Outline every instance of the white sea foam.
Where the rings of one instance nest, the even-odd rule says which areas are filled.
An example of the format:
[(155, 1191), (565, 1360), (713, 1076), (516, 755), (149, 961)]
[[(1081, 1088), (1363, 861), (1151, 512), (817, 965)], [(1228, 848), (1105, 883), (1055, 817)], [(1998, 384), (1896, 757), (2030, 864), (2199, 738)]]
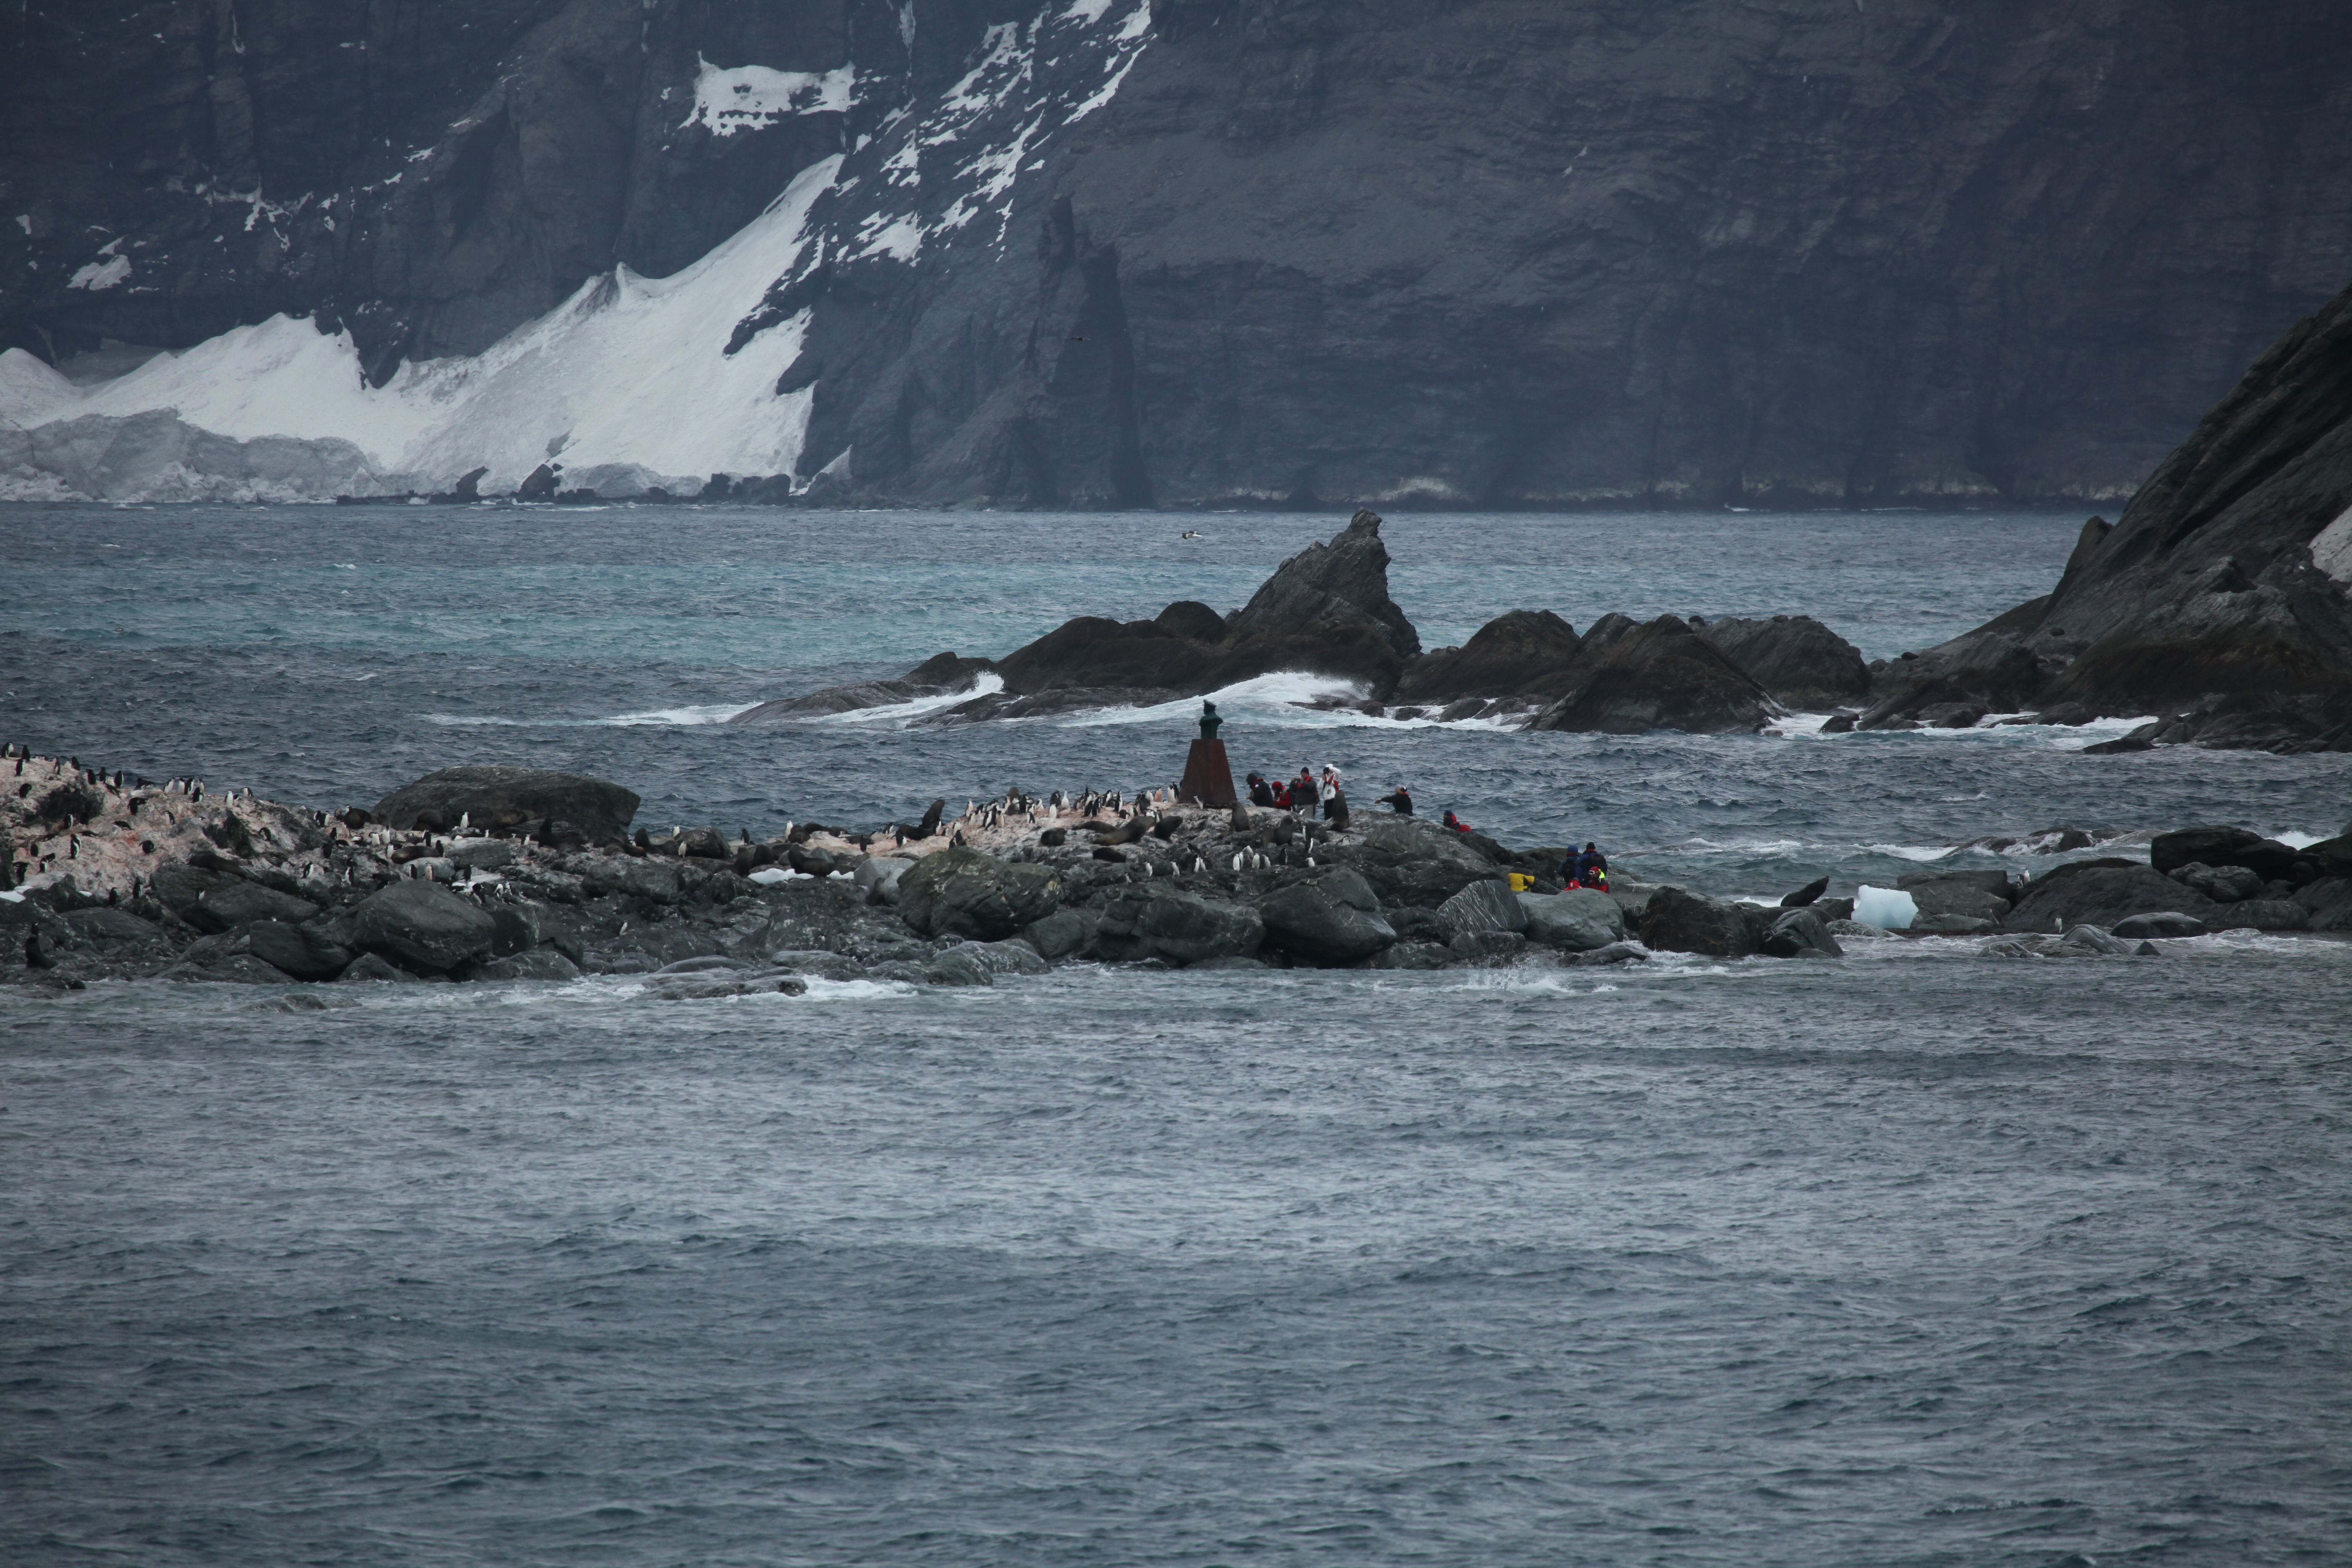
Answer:
[(1003, 678), (990, 672), (976, 677), (971, 689), (935, 696), (831, 714), (811, 715), (803, 721), (813, 723), (859, 724), (884, 723), (903, 726), (922, 716), (1003, 690)]

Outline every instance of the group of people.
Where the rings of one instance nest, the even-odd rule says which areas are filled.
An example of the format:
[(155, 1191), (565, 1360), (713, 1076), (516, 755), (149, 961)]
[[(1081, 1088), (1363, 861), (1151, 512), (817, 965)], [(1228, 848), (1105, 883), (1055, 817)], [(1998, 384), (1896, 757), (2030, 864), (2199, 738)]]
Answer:
[(1318, 776), (1310, 767), (1303, 765), (1295, 778), (1272, 782), (1255, 771), (1246, 776), (1250, 801), (1255, 805), (1314, 815), (1319, 805), (1324, 818), (1344, 827), (1348, 818), (1348, 806), (1339, 769), (1327, 763)]

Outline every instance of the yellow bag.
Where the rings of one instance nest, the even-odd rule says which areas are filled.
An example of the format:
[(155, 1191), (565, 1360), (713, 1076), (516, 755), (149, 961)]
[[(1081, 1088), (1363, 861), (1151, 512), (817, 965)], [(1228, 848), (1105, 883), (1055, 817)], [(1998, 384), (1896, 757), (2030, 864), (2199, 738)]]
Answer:
[(1528, 874), (1517, 872), (1508, 873), (1509, 884), (1512, 891), (1516, 893), (1530, 891), (1534, 885), (1534, 879)]

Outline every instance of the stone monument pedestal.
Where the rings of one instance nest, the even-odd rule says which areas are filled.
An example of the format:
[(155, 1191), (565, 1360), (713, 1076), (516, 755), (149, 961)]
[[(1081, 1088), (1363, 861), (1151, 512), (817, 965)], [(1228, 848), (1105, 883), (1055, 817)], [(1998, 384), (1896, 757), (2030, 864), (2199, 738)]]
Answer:
[(1185, 769), (1178, 792), (1180, 801), (1216, 807), (1229, 807), (1235, 804), (1236, 796), (1224, 745), (1220, 739), (1197, 739), (1192, 742)]

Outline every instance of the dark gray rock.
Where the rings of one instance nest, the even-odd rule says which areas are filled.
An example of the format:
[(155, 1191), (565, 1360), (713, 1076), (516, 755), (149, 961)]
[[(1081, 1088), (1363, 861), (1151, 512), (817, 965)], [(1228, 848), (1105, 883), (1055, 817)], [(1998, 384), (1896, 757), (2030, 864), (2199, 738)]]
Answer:
[(219, 933), (257, 921), (282, 921), (298, 924), (319, 916), (320, 907), (305, 900), (241, 879), (236, 879), (206, 889), (197, 900), (176, 912), (200, 931)]
[(363, 952), (349, 965), (338, 978), (339, 982), (362, 983), (371, 982), (390, 983), (415, 983), (418, 977), (391, 963), (378, 954)]
[(2294, 900), (2307, 911), (2311, 929), (2320, 931), (2352, 931), (2352, 878), (2332, 877), (2307, 885), (2296, 892)]
[(1843, 951), (1819, 914), (1811, 909), (1801, 907), (1787, 910), (1772, 919), (1760, 945), (1761, 952), (1769, 956), (1788, 958), (1809, 956), (1843, 957)]
[(1054, 961), (1072, 956), (1086, 948), (1092, 940), (1102, 918), (1097, 910), (1064, 909), (1030, 924), (1021, 934), (1044, 959)]
[(102, 950), (161, 950), (171, 943), (162, 927), (120, 908), (100, 906), (66, 911), (61, 918), (82, 941)]
[(1466, 698), (1495, 698), (1545, 693), (1567, 675), (1580, 651), (1580, 642), (1570, 625), (1550, 611), (1516, 610), (1491, 620), (1460, 647), (1441, 648), (1411, 662), (1401, 678), (1393, 696), (1398, 702), (1449, 702)]
[(2207, 921), (2215, 929), (2309, 930), (2312, 923), (2310, 912), (2302, 904), (2287, 900), (2254, 899), (2224, 905)]
[(1429, 942), (1402, 941), (1373, 955), (1368, 962), (1371, 968), (1385, 970), (1430, 971), (1444, 969), (1454, 961), (1454, 955), (1446, 945)]
[(1381, 915), (1379, 900), (1363, 877), (1351, 869), (1325, 869), (1267, 894), (1257, 905), (1268, 944), (1309, 963), (1342, 965), (1368, 958), (1398, 942), (1397, 933)]
[(1488, 879), (1473, 882), (1441, 904), (1436, 912), (1450, 939), (1467, 932), (1486, 931), (1523, 932), (1528, 923), (1528, 912), (1505, 881)]
[(946, 986), (993, 986), (999, 969), (981, 949), (985, 944), (968, 942), (937, 953), (923, 965), (923, 978), (926, 984)]
[(2084, 948), (2104, 956), (2132, 956), (2135, 952), (2133, 944), (2095, 925), (2084, 923), (2072, 926), (2063, 933), (2061, 940), (2063, 944)]
[(1527, 937), (1521, 932), (1488, 929), (1461, 931), (1448, 942), (1447, 949), (1456, 960), (1473, 963), (1511, 960), (1525, 952), (1530, 945)]
[(1328, 637), (1333, 629), (1352, 625), (1365, 626), (1386, 643), (1400, 662), (1418, 657), (1422, 650), (1417, 630), (1389, 596), (1387, 573), (1390, 558), (1380, 534), (1381, 518), (1369, 510), (1358, 510), (1344, 531), (1286, 560), (1227, 623), (1228, 635), (1237, 640), (1254, 637)]
[(1636, 734), (1661, 728), (1692, 733), (1754, 732), (1780, 711), (1767, 691), (1736, 666), (1713, 644), (1678, 618), (1667, 616), (1604, 639), (1599, 623), (1586, 637), (1582, 653), (1562, 685), (1561, 694), (1546, 705), (1528, 727), (1534, 730)]
[(1871, 676), (1859, 649), (1809, 616), (1776, 616), (1767, 619), (1716, 619), (1698, 626), (1700, 634), (1717, 646), (1740, 669), (1787, 708), (1815, 710), (1864, 700), (1871, 689)]
[(1187, 965), (1216, 958), (1254, 957), (1265, 938), (1265, 926), (1257, 911), (1166, 888), (1147, 885), (1113, 894), (1101, 910), (1096, 938), (1097, 948), (1107, 955), (1135, 961), (1157, 957)]
[(496, 932), (495, 921), (478, 905), (435, 883), (412, 879), (394, 882), (362, 901), (352, 912), (354, 940), (360, 947), (429, 971), (449, 971), (488, 956)]
[(1438, 823), (1416, 817), (1409, 819), (1383, 818), (1375, 822), (1354, 850), (1349, 862), (1388, 903), (1433, 910), (1476, 881), (1494, 879), (1496, 864), (1466, 841), (1466, 836), (1451, 832)]
[(476, 966), (469, 976), (473, 981), (567, 981), (579, 978), (583, 972), (571, 959), (552, 949), (536, 949), (489, 960)]
[(1059, 873), (1051, 866), (1006, 862), (964, 847), (929, 855), (899, 878), (899, 913), (909, 926), (927, 936), (958, 935), (983, 942), (1007, 938), (1052, 913), (1061, 900), (1062, 884)]
[(2170, 874), (2193, 865), (2245, 868), (2255, 873), (2257, 881), (2288, 875), (2299, 859), (2309, 858), (2309, 854), (2238, 827), (2209, 826), (2158, 835), (2150, 846), (2150, 862), (2156, 869)]
[(2076, 923), (2090, 923), (2110, 928), (2131, 915), (2177, 911), (2203, 920), (2219, 912), (2220, 907), (2146, 866), (2128, 864), (2104, 867), (2077, 863), (2034, 880), (2002, 924), (2011, 931), (2056, 931)]
[(1565, 951), (1594, 951), (1623, 939), (1627, 931), (1622, 907), (1609, 895), (1580, 888), (1554, 895), (1526, 893), (1515, 895), (1527, 917), (1524, 932), (1533, 942)]
[(2208, 866), (2199, 861), (2173, 868), (2167, 874), (2172, 879), (2216, 903), (2232, 903), (2253, 898), (2263, 890), (2264, 878), (2249, 868), (2241, 865)]
[(1639, 919), (1640, 938), (1644, 946), (1654, 951), (1689, 952), (1727, 958), (1746, 956), (1760, 951), (1762, 934), (1739, 906), (1698, 896), (1676, 887), (1660, 886), (1650, 898)]
[(262, 920), (244, 929), (248, 950), (276, 968), (298, 979), (314, 981), (331, 980), (342, 973), (353, 958), (350, 948), (332, 942), (313, 929), (276, 920)]
[(2205, 935), (2209, 929), (2203, 921), (2175, 911), (2160, 911), (2127, 917), (2116, 922), (2111, 931), (2118, 939), (2181, 938)]
[(376, 820), (396, 828), (415, 827), (421, 814), (431, 813), (443, 828), (453, 828), (465, 817), (478, 830), (510, 826), (538, 818), (575, 824), (590, 839), (625, 835), (639, 804), (639, 796), (621, 785), (583, 775), (501, 765), (471, 765), (441, 770), (388, 794), (372, 808)]
[(1945, 912), (1917, 916), (1907, 930), (1916, 934), (1935, 935), (1956, 935), (1989, 932), (1999, 929), (2000, 921), (1992, 917)]
[(1628, 963), (1648, 962), (1651, 952), (1642, 943), (1627, 941), (1612, 943), (1601, 948), (1575, 954), (1568, 962), (1579, 966), (1598, 967)]
[(1995, 923), (2006, 919), (2013, 906), (2005, 872), (1957, 872), (1906, 874), (1897, 879), (1897, 888), (1912, 896), (1923, 919), (1943, 916), (1958, 917)]

